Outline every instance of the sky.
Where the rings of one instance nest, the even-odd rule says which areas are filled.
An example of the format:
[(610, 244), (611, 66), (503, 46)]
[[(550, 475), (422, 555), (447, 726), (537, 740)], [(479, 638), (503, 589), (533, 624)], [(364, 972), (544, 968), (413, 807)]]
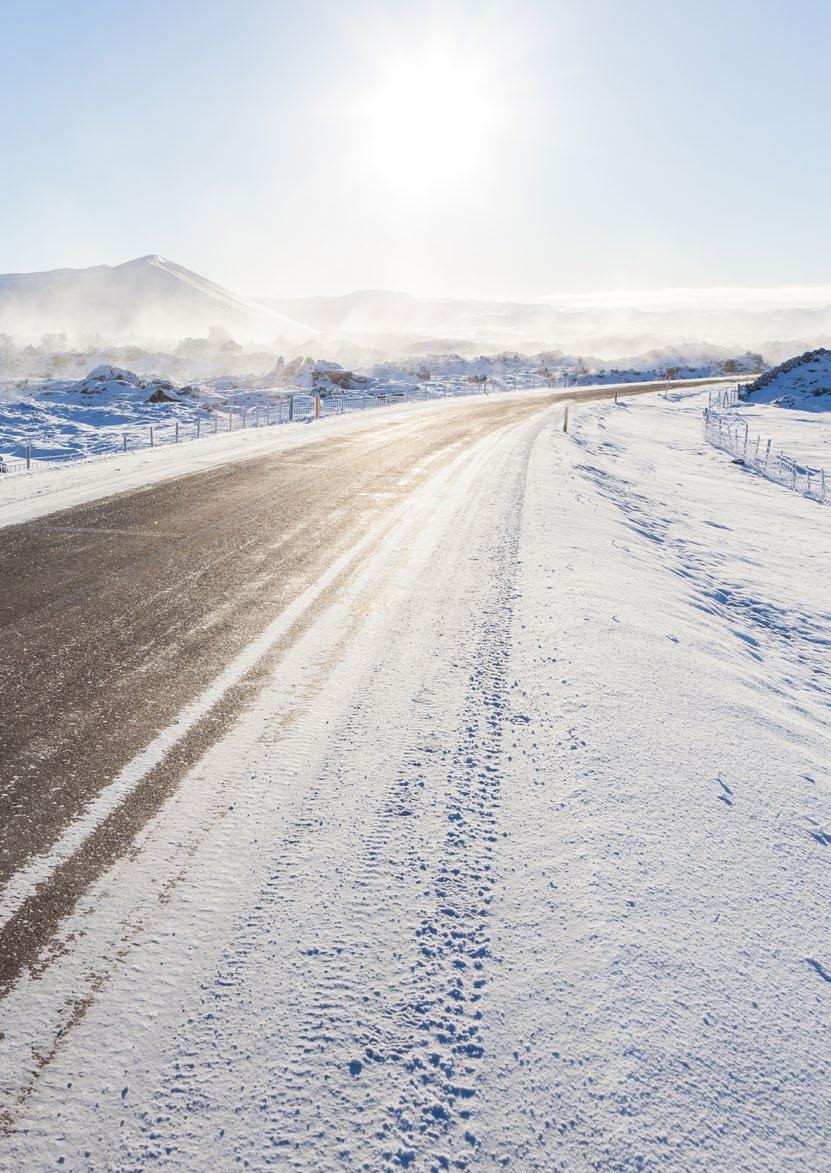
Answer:
[(810, 0), (445, 0), (441, 3), (352, 0), (61, 0), (0, 0), (0, 273), (115, 263), (156, 252), (249, 296), (337, 294), (360, 288), (402, 289), (416, 294), (530, 300), (599, 291), (828, 285), (831, 262), (829, 117), (831, 5)]

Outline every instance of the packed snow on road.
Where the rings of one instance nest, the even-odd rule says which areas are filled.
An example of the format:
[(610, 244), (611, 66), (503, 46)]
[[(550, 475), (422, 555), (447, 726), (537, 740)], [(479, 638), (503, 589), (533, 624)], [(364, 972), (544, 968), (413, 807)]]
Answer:
[(317, 596), (314, 621), (270, 672), (257, 698), (197, 765), (124, 857), (90, 888), (60, 928), (58, 944), (0, 1002), (3, 1168), (312, 1168), (815, 1169), (824, 1168), (831, 956), (829, 948), (828, 509), (753, 474), (704, 442), (701, 419), (707, 393), (673, 393), (571, 408), (568, 434), (558, 404), (467, 448), (408, 498), (336, 598)]

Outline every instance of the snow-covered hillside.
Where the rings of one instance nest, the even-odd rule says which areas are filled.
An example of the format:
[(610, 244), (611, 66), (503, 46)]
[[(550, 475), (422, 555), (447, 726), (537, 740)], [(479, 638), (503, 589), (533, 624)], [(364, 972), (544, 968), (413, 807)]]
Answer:
[(86, 269), (63, 269), (47, 272), (0, 275), (0, 334), (39, 338), (46, 333), (61, 333), (73, 338), (103, 337), (111, 340), (153, 338), (179, 339), (187, 334), (204, 333), (211, 327), (223, 327), (243, 336), (298, 343), (312, 336), (315, 332), (273, 309), (246, 300), (198, 274), (157, 255), (149, 255), (115, 266), (101, 265)]
[(751, 404), (772, 404), (780, 407), (816, 411), (831, 411), (831, 350), (821, 348), (793, 357), (764, 373), (745, 388), (743, 395)]

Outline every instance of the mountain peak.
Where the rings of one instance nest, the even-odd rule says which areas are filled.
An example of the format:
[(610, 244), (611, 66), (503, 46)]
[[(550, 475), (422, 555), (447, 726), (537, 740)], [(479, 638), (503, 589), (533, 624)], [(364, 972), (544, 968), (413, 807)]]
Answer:
[(122, 269), (150, 265), (166, 267), (170, 267), (172, 263), (162, 256), (158, 254), (147, 254), (123, 263), (114, 267)]
[(197, 273), (156, 254), (148, 254), (114, 266), (104, 265), (75, 270), (59, 270), (47, 273), (0, 275), (0, 333), (38, 335), (47, 332), (63, 332), (72, 337), (96, 335), (111, 339), (156, 339), (191, 335), (204, 336), (214, 325), (245, 337), (269, 341), (279, 339), (281, 345), (292, 345), (308, 338), (309, 328), (261, 305), (246, 300)]

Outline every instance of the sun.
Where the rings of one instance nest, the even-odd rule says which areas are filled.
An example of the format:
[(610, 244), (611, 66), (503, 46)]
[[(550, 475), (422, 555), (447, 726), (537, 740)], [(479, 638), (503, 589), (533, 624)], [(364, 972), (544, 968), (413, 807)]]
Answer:
[(373, 181), (416, 199), (476, 178), (482, 172), (500, 122), (499, 83), (483, 60), (461, 56), (446, 48), (434, 48), (386, 62), (376, 84), (364, 95), (358, 107), (359, 155)]

